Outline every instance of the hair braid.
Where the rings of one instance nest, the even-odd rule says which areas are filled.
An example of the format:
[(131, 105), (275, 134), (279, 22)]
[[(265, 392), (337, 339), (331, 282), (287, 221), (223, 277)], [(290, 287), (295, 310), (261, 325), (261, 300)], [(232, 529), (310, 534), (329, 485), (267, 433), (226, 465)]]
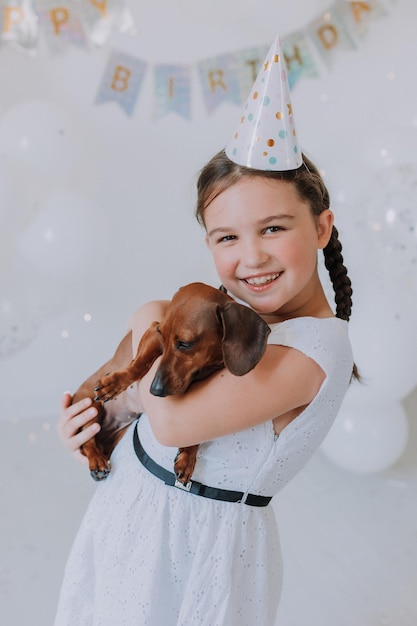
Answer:
[[(347, 269), (343, 262), (342, 245), (338, 237), (338, 230), (333, 226), (331, 236), (328, 245), (323, 249), (325, 265), (329, 273), (335, 294), (336, 312), (337, 317), (347, 321), (349, 320), (351, 314), (352, 302), (352, 291), (351, 282), (347, 274)], [(352, 373), (352, 377), (360, 382), (361, 378), (356, 364), (354, 362)]]
[(339, 241), (337, 229), (333, 226), (331, 237), (328, 244), (323, 251), (324, 255), (325, 265), (329, 273), (335, 294), (336, 312), (336, 316), (344, 320), (348, 321), (351, 315), (352, 301), (352, 291), (351, 282), (347, 274), (347, 269), (343, 263), (342, 246), (341, 242)]

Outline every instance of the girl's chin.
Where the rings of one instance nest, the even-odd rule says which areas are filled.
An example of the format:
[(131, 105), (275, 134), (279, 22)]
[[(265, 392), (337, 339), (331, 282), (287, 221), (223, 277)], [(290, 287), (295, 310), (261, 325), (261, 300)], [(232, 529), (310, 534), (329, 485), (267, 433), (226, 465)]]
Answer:
[(277, 315), (280, 307), (280, 303), (276, 303), (276, 299), (268, 299), (261, 300), (260, 298), (250, 297), (249, 294), (246, 298), (240, 298), (249, 306), (259, 315), (263, 317), (273, 317)]

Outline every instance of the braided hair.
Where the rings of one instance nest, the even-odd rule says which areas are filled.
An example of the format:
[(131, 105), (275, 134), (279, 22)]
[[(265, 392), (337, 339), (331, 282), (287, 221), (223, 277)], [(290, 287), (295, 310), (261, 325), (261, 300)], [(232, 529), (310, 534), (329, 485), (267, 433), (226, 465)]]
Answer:
[[(309, 204), (313, 215), (317, 216), (325, 210), (330, 208), (330, 196), (323, 179), (315, 165), (303, 154), (303, 165), (298, 169), (281, 172), (258, 170), (239, 165), (231, 161), (223, 150), (213, 157), (200, 172), (197, 184), (197, 194), (196, 217), (199, 223), (204, 226), (204, 212), (206, 207), (225, 190), (235, 184), (244, 177), (263, 177), (292, 183), (296, 189), (301, 199)], [(351, 315), (352, 303), (352, 287), (342, 255), (342, 247), (337, 229), (333, 226), (330, 240), (323, 250), (325, 266), (328, 271), (333, 286), (335, 303), (335, 317), (348, 321)], [(359, 375), (355, 364), (353, 370), (353, 377), (359, 379)]]

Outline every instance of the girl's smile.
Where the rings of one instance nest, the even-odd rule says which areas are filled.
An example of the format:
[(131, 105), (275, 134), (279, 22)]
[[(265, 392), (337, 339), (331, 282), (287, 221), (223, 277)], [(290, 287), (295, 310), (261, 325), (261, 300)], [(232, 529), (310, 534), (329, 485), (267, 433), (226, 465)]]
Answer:
[(325, 247), (329, 240), (333, 223), (333, 214), (327, 209), (317, 217), (313, 216), (309, 204), (301, 199), (292, 183), (256, 177), (245, 177), (218, 195), (205, 209), (204, 217), (207, 234), (207, 243), (213, 255), (219, 276), (224, 286), (236, 297), (244, 301), (271, 323), (299, 315), (331, 316), (332, 312), (322, 290), (317, 271), (317, 249)]
[(264, 288), (277, 280), (282, 273), (274, 273), (274, 274), (259, 276), (255, 276), (250, 278), (246, 278), (245, 281), (247, 284), (253, 286), (254, 290), (258, 291)]

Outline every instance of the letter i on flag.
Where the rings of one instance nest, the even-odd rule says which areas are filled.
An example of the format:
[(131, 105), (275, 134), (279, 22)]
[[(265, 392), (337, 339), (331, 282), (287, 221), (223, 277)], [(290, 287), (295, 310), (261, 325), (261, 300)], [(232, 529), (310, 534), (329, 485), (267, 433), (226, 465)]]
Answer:
[(190, 89), (190, 67), (183, 65), (159, 65), (154, 68), (154, 114), (156, 119), (160, 119), (172, 111), (177, 113), (188, 120), (190, 119), (191, 100)]
[(118, 51), (113, 51), (110, 57), (101, 82), (96, 99), (96, 104), (100, 104), (112, 101), (118, 103), (128, 116), (132, 116), (140, 90), (147, 65), (144, 61)]

